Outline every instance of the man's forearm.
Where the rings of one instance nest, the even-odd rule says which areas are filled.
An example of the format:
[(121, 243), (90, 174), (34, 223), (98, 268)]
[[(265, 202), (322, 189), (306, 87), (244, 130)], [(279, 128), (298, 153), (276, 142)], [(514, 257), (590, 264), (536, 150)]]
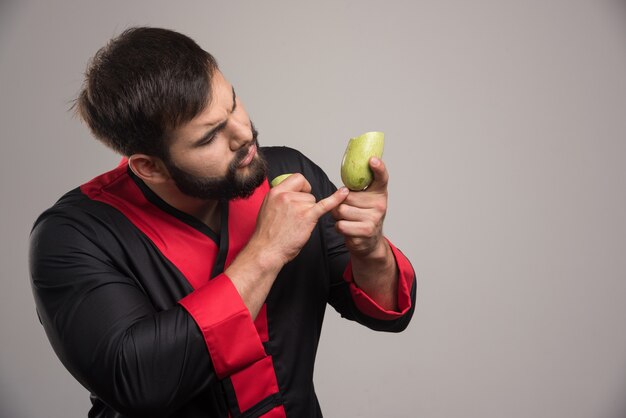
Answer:
[(245, 247), (229, 267), (224, 272), (230, 279), (240, 295), (244, 303), (250, 312), (253, 320), (255, 319), (264, 303), (271, 288), (282, 266), (280, 262), (271, 259), (259, 248), (252, 244)]
[(368, 255), (363, 257), (351, 255), (353, 277), (356, 284), (363, 291), (380, 306), (385, 310), (394, 311), (398, 310), (397, 294), (398, 282), (398, 274), (396, 262), (391, 249), (387, 241), (383, 238), (378, 248)]

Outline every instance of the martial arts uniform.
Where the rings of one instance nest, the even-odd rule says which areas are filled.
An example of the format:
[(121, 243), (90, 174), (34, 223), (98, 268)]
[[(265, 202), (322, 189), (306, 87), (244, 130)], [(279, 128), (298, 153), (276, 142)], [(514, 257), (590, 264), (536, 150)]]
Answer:
[[(116, 168), (67, 193), (36, 221), (31, 237), (30, 269), (38, 314), (54, 350), (67, 369), (90, 392), (93, 405), (88, 417), (170, 416), (175, 417), (321, 417), (313, 385), (314, 361), (327, 302), (344, 317), (376, 330), (398, 332), (406, 328), (414, 309), (416, 286), (415, 274), (407, 258), (392, 245), (398, 268), (398, 313), (383, 310), (353, 283), (348, 251), (330, 213), (322, 217), (298, 256), (283, 267), (255, 321), (228, 277), (223, 273), (252, 235), (261, 204), (269, 188), (267, 178), (250, 198), (221, 201), (221, 231), (214, 231), (197, 219), (170, 206), (147, 187), (123, 162)], [(318, 201), (336, 190), (321, 169), (297, 151), (284, 147), (259, 148), (269, 163), (269, 179), (279, 174), (300, 172), (307, 178)]]

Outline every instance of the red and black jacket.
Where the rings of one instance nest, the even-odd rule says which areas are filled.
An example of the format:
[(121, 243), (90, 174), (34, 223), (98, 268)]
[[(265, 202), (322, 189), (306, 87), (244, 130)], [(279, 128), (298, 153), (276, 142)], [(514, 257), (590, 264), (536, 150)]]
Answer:
[[(30, 264), (33, 291), (40, 320), (58, 357), (75, 378), (90, 391), (93, 405), (88, 417), (321, 417), (321, 413), (313, 385), (313, 367), (326, 305), (331, 304), (342, 316), (376, 330), (398, 332), (406, 328), (414, 310), (416, 287), (414, 272), (407, 258), (392, 245), (399, 271), (398, 312), (384, 311), (353, 283), (349, 255), (330, 215), (323, 216), (299, 255), (281, 270), (259, 315), (254, 322), (233, 285), (223, 272), (245, 245), (255, 228), (258, 211), (269, 188), (267, 179), (250, 198), (221, 202), (221, 231), (213, 231), (198, 220), (166, 204), (123, 164), (64, 195), (57, 203), (38, 218), (31, 233)], [(260, 148), (270, 165), (269, 178), (284, 173), (300, 172), (307, 178), (318, 201), (336, 190), (321, 169), (297, 151), (284, 147)]]

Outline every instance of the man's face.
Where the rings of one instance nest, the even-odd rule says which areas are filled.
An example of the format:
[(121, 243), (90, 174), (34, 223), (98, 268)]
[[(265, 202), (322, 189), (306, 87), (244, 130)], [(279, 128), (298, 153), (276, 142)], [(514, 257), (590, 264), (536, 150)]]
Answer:
[(263, 181), (268, 173), (265, 161), (257, 151), (257, 133), (241, 102), (236, 96), (233, 88), (218, 70), (214, 72), (212, 83), (212, 101), (203, 112), (186, 124), (176, 130), (169, 150), (169, 154), (164, 163), (174, 183), (183, 194), (202, 199), (231, 199), (248, 197)]

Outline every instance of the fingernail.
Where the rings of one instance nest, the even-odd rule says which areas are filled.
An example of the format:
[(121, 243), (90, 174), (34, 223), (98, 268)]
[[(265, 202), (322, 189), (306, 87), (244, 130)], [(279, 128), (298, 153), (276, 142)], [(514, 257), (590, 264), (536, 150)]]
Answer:
[(349, 193), (349, 189), (346, 187), (341, 187), (339, 190), (341, 194), (347, 194)]
[(372, 157), (371, 161), (371, 165), (374, 166), (378, 166), (380, 164), (380, 160), (376, 157)]

